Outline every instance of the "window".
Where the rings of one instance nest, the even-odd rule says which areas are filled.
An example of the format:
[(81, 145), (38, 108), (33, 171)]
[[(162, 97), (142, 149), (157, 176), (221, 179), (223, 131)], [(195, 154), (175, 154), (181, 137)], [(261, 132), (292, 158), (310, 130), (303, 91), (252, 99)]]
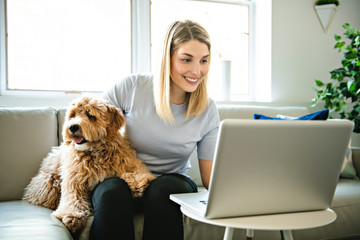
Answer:
[(7, 52), (7, 90), (44, 90), (67, 91), (103, 91), (107, 85), (118, 80), (119, 76), (131, 72), (130, 1), (108, 0), (104, 1), (86, 0), (10, 0), (6, 2)]
[[(166, 0), (152, 0), (151, 9), (151, 29), (152, 51), (152, 63), (156, 63), (160, 59), (159, 55), (161, 51), (164, 35), (169, 24), (178, 19), (191, 19), (201, 24), (209, 33), (212, 44), (212, 49), (211, 64), (209, 76), (209, 89), (210, 95), (213, 99), (223, 101), (233, 101), (250, 100), (252, 93), (249, 74), (249, 53), (250, 49), (249, 32), (249, 14), (250, 10), (248, 1), (233, 1), (229, 2), (225, 1), (221, 2), (202, 1)], [(154, 71), (157, 64), (151, 64)]]
[(60, 95), (65, 93), (91, 91), (103, 91), (109, 85), (117, 81), (124, 75), (134, 72), (144, 72), (155, 71), (166, 28), (176, 19), (191, 19), (203, 25), (209, 33), (212, 41), (212, 53), (209, 88), (210, 97), (218, 101), (271, 101), (271, 1), (265, 0), (110, 0), (103, 1), (88, 0), (0, 0), (0, 83), (2, 95), (54, 94), (56, 90)]

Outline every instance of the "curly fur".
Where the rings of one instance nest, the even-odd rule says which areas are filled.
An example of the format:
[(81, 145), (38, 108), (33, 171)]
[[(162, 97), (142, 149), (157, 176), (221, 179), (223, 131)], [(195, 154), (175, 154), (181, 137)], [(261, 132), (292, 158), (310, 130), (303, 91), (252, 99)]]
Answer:
[(23, 199), (29, 203), (46, 207), (55, 210), (52, 214), (63, 222), (71, 232), (75, 232), (85, 226), (88, 216), (92, 214), (90, 199), (90, 193), (99, 182), (111, 177), (120, 177), (127, 182), (132, 192), (133, 197), (140, 197), (151, 181), (155, 178), (141, 160), (137, 158), (135, 150), (131, 148), (128, 139), (119, 132), (120, 128), (124, 126), (125, 120), (120, 113), (119, 110), (105, 101), (88, 97), (84, 97), (72, 103), (67, 111), (63, 129), (64, 142), (58, 147), (54, 147), (41, 164), (39, 173), (33, 178), (25, 190)]

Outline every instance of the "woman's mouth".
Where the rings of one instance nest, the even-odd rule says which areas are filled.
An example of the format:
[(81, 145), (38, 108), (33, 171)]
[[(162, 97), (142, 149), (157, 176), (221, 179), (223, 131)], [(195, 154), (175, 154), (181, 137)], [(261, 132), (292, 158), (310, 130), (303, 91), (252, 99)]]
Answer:
[(184, 76), (185, 80), (190, 84), (195, 84), (201, 79), (199, 78), (192, 78)]

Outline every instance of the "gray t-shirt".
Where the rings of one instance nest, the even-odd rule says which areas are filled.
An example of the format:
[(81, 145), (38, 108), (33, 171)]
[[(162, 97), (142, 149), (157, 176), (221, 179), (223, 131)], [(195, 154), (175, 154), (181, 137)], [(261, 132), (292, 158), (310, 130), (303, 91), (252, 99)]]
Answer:
[(219, 124), (219, 115), (215, 103), (210, 99), (209, 107), (200, 116), (188, 119), (185, 118), (186, 104), (179, 105), (171, 104), (171, 108), (175, 119), (175, 124), (166, 123), (157, 115), (154, 104), (153, 93), (152, 75), (142, 74), (135, 74), (127, 77), (117, 83), (101, 95), (105, 99), (115, 106), (121, 109), (126, 120), (127, 124), (126, 132), (130, 140), (131, 145), (137, 152), (138, 158), (142, 159), (156, 176), (169, 173), (177, 173), (185, 175), (190, 168), (189, 157), (197, 146), (198, 159), (209, 160), (213, 160)]

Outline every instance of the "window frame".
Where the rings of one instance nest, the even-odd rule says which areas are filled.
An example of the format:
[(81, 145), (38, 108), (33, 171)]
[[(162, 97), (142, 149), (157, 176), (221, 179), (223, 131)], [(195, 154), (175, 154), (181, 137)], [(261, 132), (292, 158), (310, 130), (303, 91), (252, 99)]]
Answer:
[(6, 17), (5, 4), (5, 0), (0, 0), (0, 95), (3, 95), (4, 91), (5, 88), (6, 90), (7, 78), (7, 72), (6, 59), (7, 55), (6, 38)]
[[(265, 65), (271, 62), (271, 30), (266, 37), (269, 41), (263, 48), (268, 49), (264, 59), (263, 53), (258, 50), (259, 45), (263, 45), (258, 40), (258, 36), (265, 27), (260, 27), (258, 13), (269, 7), (269, 5), (264, 7), (264, 3), (269, 0), (194, 0), (197, 1), (216, 2), (247, 5), (249, 8), (249, 95), (244, 98), (244, 102), (259, 101), (267, 102), (271, 101), (271, 65), (267, 66), (267, 70), (263, 71)], [(131, 70), (133, 73), (140, 72), (151, 72), (151, 28), (150, 24), (151, 18), (151, 0), (131, 0)], [(6, 9), (6, 0), (0, 0), (0, 92), (0, 96), (12, 95), (19, 96), (68, 96), (72, 94), (81, 95), (89, 92), (72, 92), (48, 90), (49, 91), (23, 90), (11, 90), (7, 89), (7, 64)], [(257, 72), (257, 69), (262, 69), (261, 78)], [(266, 19), (271, 28), (271, 15), (270, 19)], [(270, 7), (267, 11), (271, 11), (271, 2)], [(186, 1), (195, 1), (193, 0), (183, 0)], [(261, 61), (259, 55), (261, 55)]]

